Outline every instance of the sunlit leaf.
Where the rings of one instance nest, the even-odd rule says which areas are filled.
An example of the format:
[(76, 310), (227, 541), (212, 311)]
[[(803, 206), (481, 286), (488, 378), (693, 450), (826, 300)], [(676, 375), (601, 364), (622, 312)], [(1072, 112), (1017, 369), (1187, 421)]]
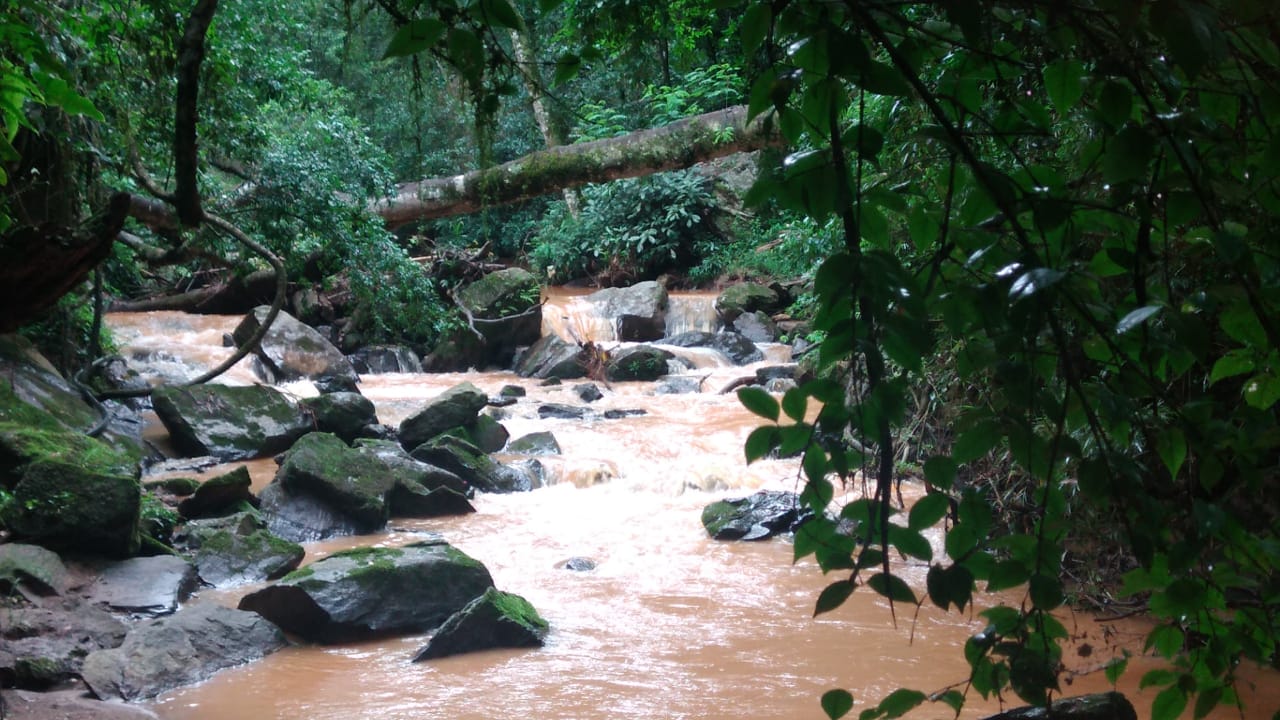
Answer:
[(1176, 720), (1182, 713), (1186, 707), (1188, 698), (1185, 691), (1177, 685), (1173, 685), (1161, 691), (1152, 702), (1151, 711), (1151, 720)]

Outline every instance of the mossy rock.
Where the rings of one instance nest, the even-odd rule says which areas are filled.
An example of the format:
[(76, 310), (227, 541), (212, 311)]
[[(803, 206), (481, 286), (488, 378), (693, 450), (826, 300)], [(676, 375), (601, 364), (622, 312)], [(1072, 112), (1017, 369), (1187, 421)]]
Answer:
[(0, 380), (0, 487), (12, 487), (21, 476), (23, 467), (36, 461), (51, 461), (77, 465), (94, 471), (136, 476), (141, 453), (131, 446), (113, 446), (69, 427), (51, 412), (25, 401), (18, 396), (12, 385)]
[(175, 447), (181, 452), (191, 457), (209, 455), (225, 461), (257, 458), (273, 455), (287, 449), (299, 438), (313, 429), (311, 420), (294, 401), (275, 389), (259, 385), (240, 387), (202, 385), (191, 387), (161, 387), (154, 392), (152, 398), (155, 411), (166, 428)]
[(404, 420), (399, 427), (400, 442), (406, 450), (410, 450), (449, 430), (467, 426), (475, 422), (480, 412), (487, 404), (488, 399), (485, 393), (471, 383), (464, 382), (449, 389), (431, 401), (418, 411)]
[(387, 470), (387, 466), (375, 456), (350, 449), (339, 437), (326, 433), (310, 433), (299, 440), (288, 453), (277, 474), (277, 480), (288, 492), (309, 494), (325, 502), (355, 522), (361, 532), (371, 532), (383, 528), (391, 513), (385, 498), (395, 485), (395, 479)]
[(193, 494), (178, 505), (178, 512), (185, 518), (203, 518), (229, 514), (235, 511), (245, 503), (253, 504), (256, 500), (251, 490), (252, 480), (247, 467), (241, 466), (232, 471), (210, 479), (198, 485)]
[(458, 295), (459, 301), (478, 319), (498, 319), (526, 312), (540, 303), (541, 286), (536, 276), (521, 268), (507, 268), (488, 274), (463, 288)]
[(722, 291), (715, 301), (714, 306), (723, 323), (730, 326), (741, 314), (758, 311), (771, 312), (779, 309), (782, 299), (775, 290), (762, 284), (746, 282), (733, 285)]
[(547, 623), (524, 597), (490, 588), (464, 608), (450, 617), (413, 659), (414, 662), (494, 648), (541, 647), (550, 627)]
[(287, 541), (270, 533), (262, 519), (251, 511), (226, 517), (189, 523), (186, 528), (186, 544), (199, 573), (204, 581), (218, 587), (276, 579), (296, 569), (306, 554), (301, 545)]
[(562, 450), (555, 437), (550, 431), (537, 431), (512, 440), (508, 445), (508, 452), (530, 455), (560, 455)]
[(20, 479), (12, 490), (12, 499), (0, 511), (0, 519), (16, 536), (56, 550), (73, 550), (92, 554), (123, 557), (135, 554), (140, 546), (139, 526), (141, 503), (141, 486), (135, 477), (107, 472), (96, 472), (82, 465), (55, 460), (41, 460), (24, 466)]
[(607, 358), (605, 370), (606, 378), (611, 381), (652, 381), (668, 374), (669, 370), (668, 361), (674, 358), (673, 354), (663, 349), (645, 345), (622, 348)]
[(473, 423), (465, 427), (465, 433), (470, 442), (483, 452), (490, 453), (499, 452), (505, 447), (510, 436), (509, 430), (490, 415), (480, 414)]
[(201, 481), (193, 477), (173, 477), (150, 481), (144, 481), (143, 486), (145, 490), (162, 492), (179, 497), (186, 497), (194, 494), (201, 485)]
[(240, 609), (253, 611), (302, 638), (317, 642), (348, 642), (392, 635), (428, 632), (493, 585), (492, 577), (482, 563), (440, 540), (428, 540), (396, 548), (362, 548), (333, 554), (284, 577), (277, 583), (245, 596), (240, 603)]
[(377, 423), (377, 417), (374, 405), (369, 399), (358, 393), (346, 392), (336, 392), (305, 399), (301, 403), (303, 408), (312, 414), (315, 430), (332, 433), (347, 442), (352, 442), (364, 433), (366, 427)]
[(462, 438), (450, 435), (441, 435), (415, 448), (411, 454), (413, 458), (425, 463), (442, 468), (458, 476), (478, 491), (499, 493), (529, 490), (529, 485), (521, 476), (493, 460), (486, 454)]

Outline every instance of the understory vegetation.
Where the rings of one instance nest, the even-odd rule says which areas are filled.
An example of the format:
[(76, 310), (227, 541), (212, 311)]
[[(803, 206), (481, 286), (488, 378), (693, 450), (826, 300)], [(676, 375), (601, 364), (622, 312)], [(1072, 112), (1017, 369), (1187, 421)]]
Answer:
[[(37, 227), (86, 227), (119, 191), (177, 212), (198, 197), (196, 220), (133, 216), (88, 281), (25, 331), (69, 370), (91, 363), (99, 319), (90, 285), (118, 298), (190, 290), (281, 266), (296, 290), (313, 289), (344, 302), (350, 336), (430, 349), (461, 326), (452, 291), (487, 266), (521, 263), (549, 281), (624, 284), (665, 275), (692, 287), (743, 279), (791, 280), (800, 292), (792, 313), (808, 321), (814, 379), (780, 396), (745, 388), (739, 397), (763, 421), (744, 447), (749, 462), (775, 452), (802, 457), (804, 501), (817, 515), (795, 537), (795, 558), (812, 557), (832, 581), (815, 601), (815, 615), (835, 609), (856, 591), (882, 594), (898, 619), (923, 603), (970, 613), (979, 592), (1019, 591), (1021, 602), (980, 611), (988, 626), (959, 649), (971, 672), (960, 687), (932, 695), (908, 686), (876, 699), (833, 690), (819, 700), (828, 717), (894, 718), (931, 703), (959, 715), (969, 693), (1046, 705), (1061, 696), (1064, 603), (1143, 609), (1157, 622), (1145, 649), (1167, 663), (1139, 680), (1156, 691), (1148, 715), (1163, 720), (1239, 704), (1239, 669), (1280, 665), (1280, 422), (1280, 12), (1267, 0), (1074, 0), (1065, 2), (746, 0), (652, 3), (629, 0), (338, 0), (201, 2), (121, 0), (93, 3), (14, 1), (0, 8), (0, 241)], [(550, 182), (541, 198), (388, 228), (378, 210), (399, 184), (504, 163), (548, 147), (620, 138), (740, 104), (774, 139), (752, 157), (750, 190), (718, 163), (573, 189)], [(174, 111), (194, 81), (180, 60), (201, 11), (209, 21), (197, 74), (199, 122)], [(921, 476), (928, 493), (910, 509), (898, 508), (893, 487), (906, 475)], [(905, 559), (929, 564), (926, 587), (911, 587), (899, 572)], [(833, 509), (835, 488), (866, 483), (870, 496)], [(945, 552), (936, 553), (922, 531), (942, 523)], [(35, 250), (6, 243), (3, 257), (17, 266)], [(1119, 656), (1105, 670), (1114, 681), (1128, 662)]]

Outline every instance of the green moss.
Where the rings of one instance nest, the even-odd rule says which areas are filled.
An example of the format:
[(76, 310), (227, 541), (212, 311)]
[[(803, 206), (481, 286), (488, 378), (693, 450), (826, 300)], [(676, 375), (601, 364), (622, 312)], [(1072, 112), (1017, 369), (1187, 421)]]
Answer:
[(145, 482), (143, 488), (152, 491), (159, 490), (177, 496), (185, 497), (193, 494), (201, 484), (199, 480), (191, 477), (177, 477)]
[(315, 573), (314, 568), (310, 565), (299, 568), (285, 575), (281, 580), (282, 583), (286, 583), (299, 584), (308, 578), (312, 577)]
[(537, 631), (545, 632), (550, 627), (547, 622), (526, 599), (518, 595), (499, 591), (492, 588), (486, 591), (487, 598), (504, 617)]

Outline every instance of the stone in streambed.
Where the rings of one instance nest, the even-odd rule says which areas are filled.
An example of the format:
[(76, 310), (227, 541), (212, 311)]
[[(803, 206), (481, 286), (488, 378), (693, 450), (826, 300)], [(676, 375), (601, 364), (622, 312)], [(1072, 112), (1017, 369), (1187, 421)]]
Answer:
[(494, 584), (488, 570), (478, 561), (442, 541), (428, 540), (396, 548), (364, 548), (335, 553), (302, 568), (276, 583), (244, 597), (238, 607), (258, 613), (286, 630), (313, 642), (333, 643), (431, 631)]
[(155, 616), (174, 613), (199, 585), (195, 567), (184, 559), (170, 555), (148, 557), (136, 557), (103, 566), (97, 580), (88, 590), (87, 597), (96, 604), (103, 605), (117, 611), (140, 616)]
[(250, 459), (274, 455), (290, 447), (296, 440), (313, 429), (311, 418), (293, 400), (273, 388), (259, 385), (240, 387), (201, 385), (190, 387), (168, 386), (156, 389), (152, 398), (155, 411), (169, 433), (175, 448), (187, 456), (213, 456), (223, 461)]
[(763, 354), (753, 341), (739, 332), (721, 332), (715, 333), (700, 331), (690, 331), (662, 340), (662, 344), (680, 347), (703, 347), (712, 349), (722, 354), (736, 365), (743, 365), (763, 360)]
[(648, 381), (655, 380), (667, 374), (669, 370), (668, 361), (675, 357), (671, 352), (650, 345), (638, 345), (624, 348), (608, 354), (605, 365), (605, 377), (611, 381)]
[(413, 658), (414, 662), (494, 648), (542, 647), (549, 628), (547, 623), (526, 599), (520, 596), (490, 588), (447, 620), (424, 647)]
[(257, 499), (251, 491), (252, 481), (247, 468), (242, 466), (230, 472), (210, 479), (198, 485), (191, 495), (178, 504), (178, 512), (182, 517), (190, 519), (212, 517), (229, 514), (246, 505), (257, 506)]
[(219, 670), (256, 660), (286, 646), (287, 642), (280, 629), (257, 614), (206, 603), (187, 607), (171, 616), (148, 621), (132, 628), (119, 648), (94, 652), (85, 659), (82, 676), (92, 691), (98, 698), (130, 701), (148, 699), (175, 688), (205, 680)]
[[(303, 379), (313, 380), (320, 388), (335, 391), (357, 391), (358, 376), (351, 363), (342, 352), (317, 331), (282, 310), (276, 317), (255, 351), (255, 356), (258, 361), (253, 370), (266, 382), (271, 383)], [(247, 315), (232, 333), (236, 345), (241, 345), (260, 328), (270, 308), (260, 305)]]
[(401, 423), (399, 433), (401, 444), (407, 450), (411, 450), (439, 435), (452, 429), (470, 425), (476, 421), (480, 412), (487, 404), (488, 398), (480, 389), (470, 383), (464, 382), (447, 390)]
[(811, 511), (803, 509), (797, 494), (779, 491), (760, 491), (748, 497), (718, 501), (705, 507), (701, 516), (702, 524), (712, 538), (719, 540), (762, 540), (784, 532), (792, 531), (811, 516)]
[(214, 587), (224, 587), (279, 578), (297, 568), (306, 553), (302, 546), (285, 540), (270, 533), (264, 520), (251, 511), (219, 518), (192, 521), (186, 525), (179, 539), (184, 550), (190, 554), (201, 579)]
[(376, 425), (378, 421), (373, 403), (361, 394), (352, 392), (334, 392), (302, 400), (301, 405), (304, 411), (311, 414), (316, 431), (331, 433), (349, 443), (368, 434), (367, 428), (372, 425)]
[(451, 435), (441, 435), (415, 448), (410, 454), (412, 458), (455, 474), (477, 490), (484, 492), (501, 493), (524, 491), (531, 489), (528, 478), (495, 461), (479, 449), (462, 438)]

